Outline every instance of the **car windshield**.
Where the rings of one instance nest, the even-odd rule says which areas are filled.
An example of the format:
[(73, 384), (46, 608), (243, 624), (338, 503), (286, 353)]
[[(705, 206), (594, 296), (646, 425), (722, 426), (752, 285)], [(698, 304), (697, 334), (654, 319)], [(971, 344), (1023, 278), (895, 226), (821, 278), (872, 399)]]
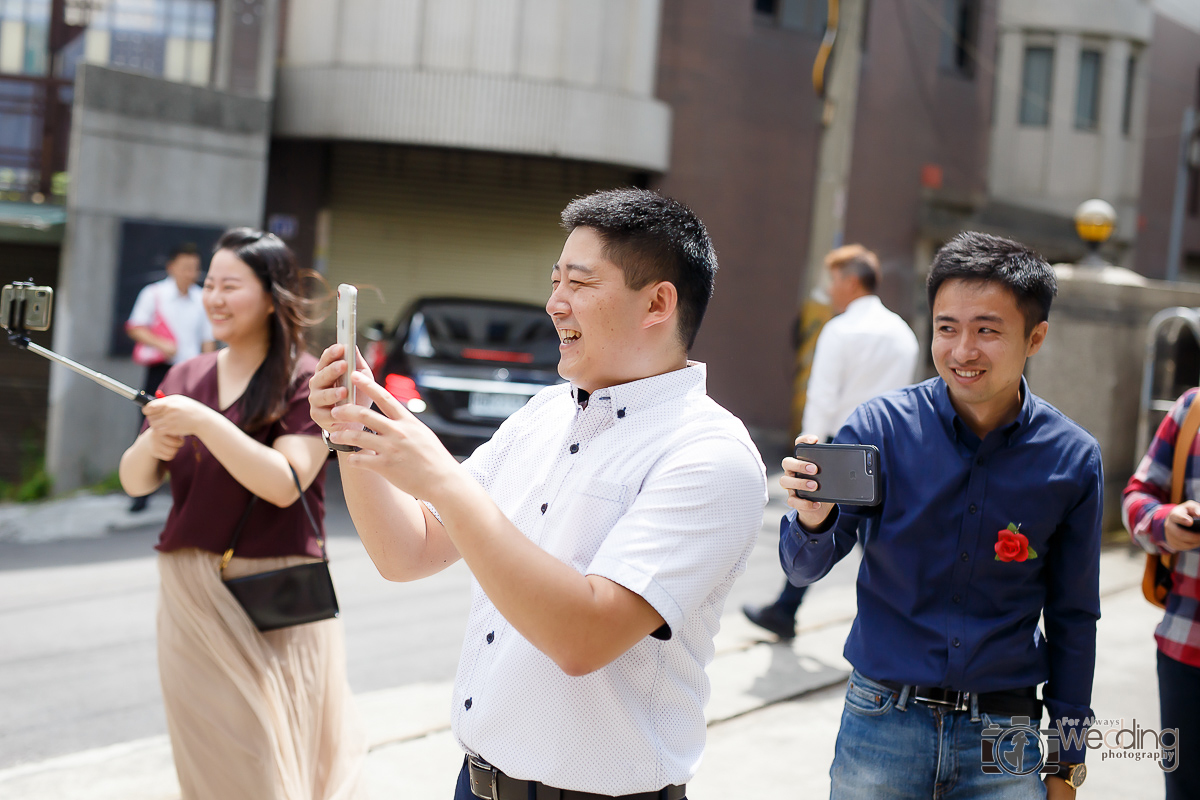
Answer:
[(544, 309), (532, 306), (479, 303), (433, 301), (422, 304), (412, 315), (404, 348), (405, 352), (422, 358), (445, 358), (536, 366), (553, 366), (557, 364), (559, 339), (552, 322)]

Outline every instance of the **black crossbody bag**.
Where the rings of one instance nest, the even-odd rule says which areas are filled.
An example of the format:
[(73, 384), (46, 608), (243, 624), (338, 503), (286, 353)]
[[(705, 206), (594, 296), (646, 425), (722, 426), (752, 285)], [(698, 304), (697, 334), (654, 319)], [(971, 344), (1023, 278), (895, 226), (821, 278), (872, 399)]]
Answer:
[[(328, 566), (328, 559), (324, 539), (309, 508), (295, 471), (291, 469), (293, 480), (299, 492), (299, 500), (321, 548), (322, 561), (297, 565), (267, 572), (226, 580), (225, 585), (246, 612), (259, 631), (263, 632), (338, 617), (339, 608)], [(229, 545), (221, 560), (221, 574), (234, 554), (235, 548), (258, 498), (252, 496), (236, 527)]]

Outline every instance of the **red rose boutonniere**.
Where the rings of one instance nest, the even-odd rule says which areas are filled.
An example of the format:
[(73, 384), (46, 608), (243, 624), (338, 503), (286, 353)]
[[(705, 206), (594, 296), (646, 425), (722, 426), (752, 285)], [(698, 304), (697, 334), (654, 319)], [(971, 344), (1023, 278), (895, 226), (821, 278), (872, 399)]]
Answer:
[(996, 555), (994, 560), (1006, 562), (1016, 561), (1021, 562), (1038, 557), (1036, 551), (1030, 547), (1026, 536), (1019, 531), (1019, 525), (1011, 523), (1006, 528), (998, 532), (998, 539), (994, 547)]

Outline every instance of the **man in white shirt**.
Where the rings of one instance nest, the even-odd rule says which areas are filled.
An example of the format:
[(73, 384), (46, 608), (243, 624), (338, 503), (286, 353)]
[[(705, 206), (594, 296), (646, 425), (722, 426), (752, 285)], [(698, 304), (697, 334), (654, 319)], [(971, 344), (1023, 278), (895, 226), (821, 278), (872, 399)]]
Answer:
[[(910, 384), (915, 378), (919, 347), (916, 337), (903, 318), (886, 308), (876, 294), (881, 272), (877, 255), (860, 245), (854, 244), (835, 249), (826, 256), (825, 264), (829, 274), (829, 297), (835, 316), (823, 327), (818, 337), (806, 392), (802, 429), (829, 442), (859, 404), (881, 394)], [(743, 606), (743, 612), (752, 622), (786, 640), (795, 637), (795, 619), (807, 587), (796, 587), (787, 582), (776, 601), (764, 606)]]
[[(126, 325), (126, 332), (135, 342), (156, 351), (162, 360), (148, 365), (143, 390), (152, 397), (172, 365), (214, 348), (213, 333), (202, 302), (203, 289), (196, 283), (200, 270), (200, 258), (194, 244), (177, 245), (169, 254), (166, 266), (167, 277), (141, 288)], [(141, 512), (147, 507), (148, 497), (133, 497), (130, 512)]]
[[(170, 252), (166, 266), (167, 277), (144, 287), (139, 293), (126, 325), (126, 332), (134, 341), (158, 350), (162, 357), (161, 363), (148, 365), (144, 390), (152, 396), (172, 365), (211, 350), (214, 345), (212, 330), (203, 307), (203, 290), (197, 283), (201, 263), (195, 245), (185, 244), (176, 247)], [(157, 315), (170, 331), (170, 338), (154, 331)]]
[(463, 557), (473, 575), (473, 600), (454, 690), (452, 723), (465, 755), (455, 798), (682, 798), (703, 753), (708, 682), (705, 674), (725, 599), (756, 541), (766, 497), (765, 468), (742, 423), (705, 395), (705, 366), (687, 359), (712, 291), (717, 261), (705, 228), (688, 208), (649, 191), (627, 189), (598, 193), (572, 202), (561, 215), (569, 236), (553, 269), (547, 309), (560, 335), (560, 374), (571, 382), (542, 390), (460, 466), (430, 431), (373, 381), (361, 358), (354, 379), (361, 403), (376, 402), (382, 414), (354, 404), (333, 407), (347, 392), (337, 385), (347, 368), (338, 344), (326, 351), (310, 384), (312, 415), (335, 443), (363, 448), (357, 453), (339, 452), (343, 489), (360, 536), (384, 578), (406, 581), (433, 574)]

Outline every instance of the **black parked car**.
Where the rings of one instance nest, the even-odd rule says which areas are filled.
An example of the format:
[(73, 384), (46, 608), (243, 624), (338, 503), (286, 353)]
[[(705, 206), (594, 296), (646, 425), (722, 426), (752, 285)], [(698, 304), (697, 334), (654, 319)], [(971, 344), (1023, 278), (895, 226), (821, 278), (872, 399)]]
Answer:
[(545, 386), (562, 382), (557, 372), (559, 337), (544, 307), (530, 304), (465, 298), (442, 297), (417, 299), (401, 317), (392, 334), (369, 346), (365, 354), (378, 381), (437, 434), (450, 451), (458, 455), (468, 455), (480, 444), (490, 438), (499, 424)]

